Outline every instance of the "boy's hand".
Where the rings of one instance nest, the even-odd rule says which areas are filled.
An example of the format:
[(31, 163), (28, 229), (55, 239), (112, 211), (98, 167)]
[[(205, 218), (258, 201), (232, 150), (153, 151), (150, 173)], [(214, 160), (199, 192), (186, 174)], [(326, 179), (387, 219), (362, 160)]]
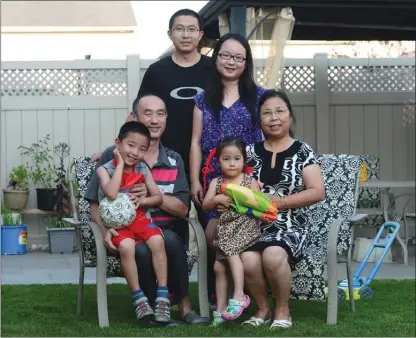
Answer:
[(218, 211), (221, 212), (228, 210), (231, 205), (232, 201), (229, 197), (223, 194), (220, 194), (215, 196), (215, 203), (216, 201)]
[(140, 205), (140, 203), (143, 198), (140, 198), (134, 195), (129, 195), (130, 199), (133, 204), (136, 210)]
[(115, 158), (117, 162), (117, 164), (124, 165), (124, 161), (118, 149), (116, 148), (115, 148), (113, 153), (114, 153)]
[(117, 252), (118, 250), (114, 245), (112, 242), (112, 237), (118, 236), (117, 230), (110, 228), (106, 230), (105, 229), (104, 237), (104, 244), (107, 249), (113, 252)]

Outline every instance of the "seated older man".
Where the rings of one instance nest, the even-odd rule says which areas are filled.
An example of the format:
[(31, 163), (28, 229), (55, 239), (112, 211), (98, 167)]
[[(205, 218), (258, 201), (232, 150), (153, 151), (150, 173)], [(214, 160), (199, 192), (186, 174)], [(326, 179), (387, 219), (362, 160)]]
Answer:
[[(188, 297), (189, 280), (187, 263), (186, 246), (189, 236), (188, 223), (183, 219), (187, 217), (189, 210), (189, 191), (183, 161), (179, 154), (162, 146), (160, 139), (166, 127), (167, 113), (165, 104), (162, 99), (155, 95), (148, 94), (137, 98), (133, 104), (133, 111), (129, 114), (127, 121), (136, 120), (143, 123), (149, 128), (151, 135), (151, 142), (144, 159), (151, 169), (152, 174), (163, 195), (163, 203), (159, 209), (150, 210), (153, 221), (162, 229), (164, 237), (168, 260), (168, 279), (169, 289), (179, 299), (179, 310), (181, 319), (186, 323), (192, 325), (209, 323), (209, 319), (201, 317), (192, 310)], [(153, 306), (157, 288), (150, 250), (145, 243), (141, 243), (136, 246), (136, 263), (138, 267), (140, 286)], [(117, 235), (114, 229), (109, 230), (103, 226), (99, 216), (98, 205), (98, 182), (95, 172), (91, 179), (86, 196), (91, 204), (91, 218), (100, 225), (103, 231), (105, 245), (109, 251), (114, 253), (118, 250), (112, 245), (111, 237)], [(114, 146), (110, 146), (101, 154), (97, 167), (113, 159)], [(140, 183), (132, 189), (132, 199), (140, 198), (147, 195), (146, 186)], [(172, 326), (179, 324), (172, 321), (167, 325)], [(156, 325), (162, 325), (155, 322), (150, 322)]]

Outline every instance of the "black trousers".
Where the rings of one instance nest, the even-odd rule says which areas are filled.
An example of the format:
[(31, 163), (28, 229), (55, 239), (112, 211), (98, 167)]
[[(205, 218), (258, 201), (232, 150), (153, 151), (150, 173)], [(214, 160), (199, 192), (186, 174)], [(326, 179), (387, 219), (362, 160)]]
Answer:
[[(178, 233), (170, 229), (162, 229), (164, 237), (166, 251), (168, 263), (168, 286), (169, 292), (173, 292), (178, 299), (188, 296), (189, 281), (187, 261), (187, 257), (185, 249), (185, 245)], [(154, 303), (156, 296), (157, 287), (156, 278), (153, 267), (152, 260), (152, 256), (147, 244), (143, 242), (136, 245), (135, 255), (139, 276), (140, 287), (148, 299), (150, 304)]]

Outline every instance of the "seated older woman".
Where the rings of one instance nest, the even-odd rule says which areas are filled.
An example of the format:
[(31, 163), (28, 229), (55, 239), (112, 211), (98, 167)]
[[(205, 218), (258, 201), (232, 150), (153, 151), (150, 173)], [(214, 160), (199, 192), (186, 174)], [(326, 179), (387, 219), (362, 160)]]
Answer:
[(291, 128), (294, 118), (291, 105), (285, 93), (269, 89), (264, 95), (259, 104), (260, 123), (265, 137), (264, 141), (248, 147), (248, 165), (254, 169), (253, 175), (262, 186), (262, 192), (268, 195), (277, 205), (279, 212), (277, 220), (269, 224), (262, 224), (263, 238), (241, 255), (244, 264), (245, 278), (245, 288), (255, 300), (257, 307), (256, 314), (242, 324), (256, 326), (271, 323), (271, 315), (267, 297), (266, 281), (268, 282), (275, 300), (274, 318), (271, 328), (288, 328), (293, 325), (288, 306), (291, 290), (291, 266), (302, 254), (310, 221), (310, 217), (307, 206), (314, 204), (324, 199), (325, 195), (322, 174), (318, 163), (311, 148), (305, 143), (293, 138)]

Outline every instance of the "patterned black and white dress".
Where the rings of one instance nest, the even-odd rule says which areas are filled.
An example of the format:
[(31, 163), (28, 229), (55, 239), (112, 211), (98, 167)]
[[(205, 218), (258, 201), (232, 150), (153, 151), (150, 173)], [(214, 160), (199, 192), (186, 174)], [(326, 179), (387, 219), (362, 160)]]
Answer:
[[(247, 147), (248, 165), (253, 168), (253, 176), (262, 186), (261, 191), (264, 193), (277, 196), (281, 194), (286, 196), (300, 192), (305, 189), (302, 173), (303, 169), (309, 165), (318, 163), (311, 148), (305, 143), (295, 140), (293, 144), (286, 150), (276, 154), (276, 159), (273, 167), (271, 164), (273, 153), (265, 149), (263, 141)], [(265, 248), (269, 246), (281, 246), (288, 254), (291, 261), (296, 260), (300, 257), (306, 240), (306, 236), (310, 222), (310, 212), (306, 206), (305, 208), (279, 210), (277, 220), (268, 224), (262, 224), (261, 228), (262, 232), (262, 237), (256, 247), (261, 248)]]

